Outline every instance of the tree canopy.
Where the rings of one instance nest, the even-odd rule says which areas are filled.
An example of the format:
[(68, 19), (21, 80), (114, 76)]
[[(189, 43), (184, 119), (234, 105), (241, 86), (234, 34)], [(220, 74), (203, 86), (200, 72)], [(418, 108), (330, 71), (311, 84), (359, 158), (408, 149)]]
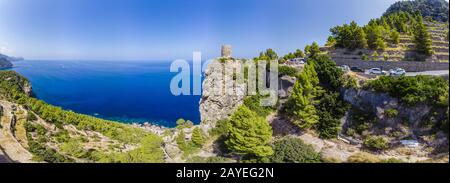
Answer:
[(431, 17), (435, 20), (439, 21), (444, 22), (448, 21), (449, 4), (447, 1), (443, 0), (415, 0), (411, 1), (401, 1), (397, 2), (390, 6), (384, 14), (385, 16), (388, 15), (399, 12), (407, 12), (411, 14), (413, 14), (417, 12), (421, 13), (424, 17)]
[(232, 116), (229, 121), (228, 130), (228, 135), (225, 143), (230, 150), (237, 154), (254, 156), (257, 157), (264, 157), (269, 156), (273, 154), (273, 150), (269, 144), (272, 137), (272, 128), (264, 118), (260, 117), (254, 112), (249, 109), (243, 104)]

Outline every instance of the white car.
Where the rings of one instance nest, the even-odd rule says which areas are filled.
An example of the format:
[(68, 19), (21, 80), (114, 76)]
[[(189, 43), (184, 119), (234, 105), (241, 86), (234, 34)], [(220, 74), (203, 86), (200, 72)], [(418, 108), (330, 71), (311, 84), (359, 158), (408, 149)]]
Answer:
[(350, 67), (346, 65), (343, 65), (341, 66), (338, 67), (343, 71), (346, 72), (350, 71)]
[(393, 76), (401, 76), (406, 74), (406, 71), (404, 69), (400, 68), (394, 68), (396, 69), (391, 69), (389, 72), (390, 75)]
[(383, 69), (377, 68), (372, 68), (368, 70), (369, 75), (370, 74), (381, 75), (386, 75), (387, 73), (388, 72), (381, 70)]

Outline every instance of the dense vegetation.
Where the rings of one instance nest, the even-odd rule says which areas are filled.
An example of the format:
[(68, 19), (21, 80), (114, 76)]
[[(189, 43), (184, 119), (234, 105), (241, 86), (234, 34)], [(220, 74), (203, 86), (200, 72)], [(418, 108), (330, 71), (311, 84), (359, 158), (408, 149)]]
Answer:
[(318, 52), (310, 55), (310, 58), (301, 73), (297, 75), (297, 81), (294, 86), (292, 94), (284, 106), (284, 111), (290, 117), (294, 124), (303, 129), (314, 128), (317, 130), (322, 138), (336, 138), (340, 130), (340, 120), (348, 109), (348, 104), (343, 101), (339, 91), (343, 84), (343, 73), (329, 57)]
[(277, 54), (273, 49), (270, 48), (265, 51), (260, 53), (259, 57), (254, 58), (255, 61), (260, 60), (270, 61), (277, 60), (279, 58)]
[(404, 76), (398, 77), (391, 77), (383, 76), (378, 79), (370, 81), (365, 84), (364, 88), (373, 90), (377, 92), (384, 92), (389, 94), (393, 97), (401, 99), (400, 100), (408, 105), (414, 105), (423, 103), (435, 106), (442, 107), (448, 107), (448, 98), (449, 86), (448, 81), (445, 81), (442, 77), (424, 76), (408, 77)]
[(287, 66), (281, 65), (280, 65), (278, 69), (279, 75), (281, 76), (285, 76), (285, 75), (293, 77), (297, 76), (298, 72), (299, 71), (295, 68)]
[(295, 52), (291, 53), (289, 53), (284, 56), (283, 57), (284, 60), (289, 60), (297, 58), (305, 58), (305, 55), (303, 51), (299, 49), (298, 48)]
[[(349, 24), (345, 24), (341, 26), (337, 26), (331, 29), (332, 36), (328, 38), (327, 45), (336, 47), (337, 48), (344, 48), (352, 50), (357, 49), (384, 50), (391, 45), (398, 45), (400, 41), (400, 33), (405, 34), (413, 35), (414, 41), (416, 47), (415, 50), (419, 53), (428, 56), (433, 54), (431, 37), (428, 32), (423, 20), (421, 13), (409, 13), (400, 11), (390, 13), (377, 19), (372, 19), (366, 26), (360, 26), (355, 22), (353, 21)], [(373, 55), (372, 57), (376, 59), (380, 55)], [(424, 60), (420, 56), (418, 60)], [(385, 58), (386, 61), (389, 58)], [(374, 54), (379, 54), (375, 52)]]
[(413, 1), (400, 1), (395, 3), (388, 8), (384, 15), (386, 16), (394, 13), (402, 11), (403, 12), (407, 12), (412, 14), (417, 12), (417, 11), (421, 13), (424, 17), (430, 17), (435, 20), (439, 21), (444, 22), (448, 21), (449, 4), (447, 1), (443, 0), (415, 0)]

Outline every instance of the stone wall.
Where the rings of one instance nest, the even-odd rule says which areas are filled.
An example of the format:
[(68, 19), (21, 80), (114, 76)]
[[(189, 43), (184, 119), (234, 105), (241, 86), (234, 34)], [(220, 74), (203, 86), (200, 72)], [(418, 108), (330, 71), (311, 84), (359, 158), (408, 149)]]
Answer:
[(232, 56), (232, 49), (231, 45), (223, 45), (221, 49), (221, 57), (227, 58), (231, 58)]
[(449, 63), (441, 62), (427, 62), (405, 61), (364, 61), (357, 59), (337, 59), (333, 60), (335, 61), (337, 65), (347, 65), (351, 67), (358, 67), (364, 69), (378, 68), (381, 67), (385, 70), (393, 69), (398, 67), (404, 69), (409, 72), (417, 72), (437, 70), (448, 70), (449, 68)]

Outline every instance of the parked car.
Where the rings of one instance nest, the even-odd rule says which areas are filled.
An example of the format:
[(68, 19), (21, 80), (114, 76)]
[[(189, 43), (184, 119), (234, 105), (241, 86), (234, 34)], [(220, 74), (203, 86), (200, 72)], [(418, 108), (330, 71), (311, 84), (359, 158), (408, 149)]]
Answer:
[(381, 75), (385, 75), (388, 73), (380, 68), (372, 68), (370, 69), (369, 69), (368, 73), (370, 74)]
[(350, 70), (354, 72), (364, 72), (364, 69), (362, 69), (358, 67), (351, 67)]
[(303, 58), (295, 58), (290, 61), (296, 64), (305, 64), (305, 59)]
[(343, 65), (341, 66), (338, 67), (343, 71), (346, 72), (350, 71), (350, 67), (346, 65)]
[(393, 76), (401, 76), (406, 74), (406, 71), (404, 69), (400, 68), (394, 68), (396, 69), (391, 69), (389, 72), (390, 75)]

